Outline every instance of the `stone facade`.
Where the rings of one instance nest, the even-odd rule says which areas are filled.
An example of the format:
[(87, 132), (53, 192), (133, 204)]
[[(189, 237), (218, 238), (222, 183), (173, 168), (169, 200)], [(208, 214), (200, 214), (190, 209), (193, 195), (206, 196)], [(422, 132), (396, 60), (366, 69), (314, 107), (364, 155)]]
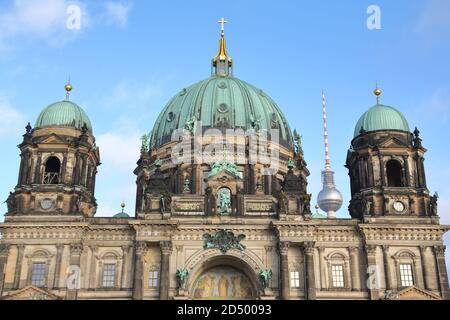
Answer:
[[(47, 128), (48, 137), (42, 139), (41, 130), (27, 130), (21, 150), (30, 148), (30, 161), (22, 160), (20, 179), (4, 222), (1, 226), (0, 273), (2, 296), (9, 299), (25, 297), (32, 292), (42, 298), (42, 291), (49, 294), (44, 298), (81, 299), (181, 299), (208, 298), (223, 292), (227, 295), (255, 299), (379, 299), (400, 296), (394, 294), (406, 289), (400, 269), (401, 264), (410, 266), (412, 280), (407, 287), (417, 288), (402, 296), (450, 298), (444, 257), (443, 234), (450, 228), (439, 224), (437, 216), (425, 210), (428, 197), (425, 187), (420, 195), (416, 191), (417, 184), (412, 182), (396, 193), (417, 199), (415, 210), (407, 206), (407, 214), (387, 214), (376, 205), (358, 219), (318, 219), (311, 215), (305, 182), (308, 172), (301, 152), (293, 153), (281, 146), (276, 146), (296, 160), (294, 168), (282, 165), (276, 179), (264, 177), (266, 183), (257, 188), (261, 165), (237, 167), (242, 176), (224, 170), (203, 180), (202, 172), (210, 169), (205, 165), (177, 166), (155, 160), (165, 157), (164, 150), (143, 151), (136, 170), (138, 193), (135, 218), (115, 218), (97, 217), (72, 205), (76, 196), (86, 194), (93, 196), (93, 177), (99, 157), (94, 138), (88, 136), (90, 149), (78, 143), (88, 133), (73, 129), (57, 134)], [(57, 184), (45, 184), (39, 179), (45, 175), (45, 158), (49, 155), (62, 158), (61, 179)], [(229, 214), (219, 214), (217, 204), (218, 189), (228, 187), (232, 194)], [(37, 263), (43, 266), (42, 283), (33, 285), (33, 268)], [(213, 275), (230, 272), (240, 277), (215, 279), (211, 276), (200, 278), (209, 270), (216, 270)], [(376, 182), (373, 187), (369, 182), (365, 191), (372, 195), (376, 188), (391, 195)], [(261, 274), (263, 270), (271, 270), (269, 284), (262, 285)], [(57, 198), (53, 201), (49, 208), (40, 206), (39, 198)], [(181, 286), (177, 270), (188, 270)], [(409, 153), (395, 145), (390, 149), (392, 153)], [(375, 182), (380, 175), (378, 166), (372, 172)], [(77, 155), (83, 160), (83, 152), (90, 161), (76, 162)], [(183, 188), (187, 176), (190, 189)]]

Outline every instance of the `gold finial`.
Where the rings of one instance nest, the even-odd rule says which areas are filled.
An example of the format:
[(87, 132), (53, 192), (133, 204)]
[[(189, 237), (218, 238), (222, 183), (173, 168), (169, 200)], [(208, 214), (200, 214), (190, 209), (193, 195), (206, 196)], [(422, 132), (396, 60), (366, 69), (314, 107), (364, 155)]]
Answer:
[(379, 104), (380, 100), (380, 98), (379, 100), (381, 93), (382, 95), (382, 91), (378, 86), (378, 84), (376, 84), (376, 87), (373, 92), (374, 94), (377, 98), (376, 97), (377, 101), (377, 104)]
[(68, 99), (71, 91), (72, 91), (73, 88), (70, 82), (70, 77), (67, 83), (64, 88), (65, 88), (66, 92), (66, 99)]
[(216, 63), (218, 59), (220, 61), (226, 61), (227, 59), (230, 64), (231, 64), (232, 59), (228, 55), (226, 51), (226, 44), (224, 36), (224, 24), (228, 22), (223, 18), (222, 18), (217, 22), (221, 24), (221, 38), (219, 44), (219, 49), (217, 55), (213, 58), (213, 62)]
[(122, 209), (122, 212), (124, 212), (124, 210), (125, 206), (126, 206), (124, 202), (122, 201), (121, 205), (120, 205)]

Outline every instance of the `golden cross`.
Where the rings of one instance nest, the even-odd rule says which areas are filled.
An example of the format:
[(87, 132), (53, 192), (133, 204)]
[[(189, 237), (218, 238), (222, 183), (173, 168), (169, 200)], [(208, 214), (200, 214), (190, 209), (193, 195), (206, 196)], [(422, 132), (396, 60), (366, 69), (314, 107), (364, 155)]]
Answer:
[(221, 30), (223, 33), (224, 29), (224, 24), (228, 22), (223, 18), (222, 18), (217, 22), (221, 24)]

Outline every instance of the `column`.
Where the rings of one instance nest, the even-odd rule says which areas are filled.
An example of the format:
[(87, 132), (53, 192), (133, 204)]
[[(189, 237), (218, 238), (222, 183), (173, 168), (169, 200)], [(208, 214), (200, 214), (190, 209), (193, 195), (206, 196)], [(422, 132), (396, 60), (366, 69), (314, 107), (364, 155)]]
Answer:
[(81, 171), (80, 173), (81, 167), (81, 157), (79, 152), (77, 150), (76, 155), (76, 159), (74, 169), (74, 173), (72, 176), (72, 180), (74, 185), (79, 185), (80, 183), (80, 177)]
[(368, 279), (367, 283), (370, 294), (370, 300), (378, 300), (380, 297), (380, 277), (378, 269), (376, 256), (377, 246), (375, 245), (366, 245), (365, 249), (367, 256), (368, 275)]
[(321, 290), (327, 290), (328, 288), (326, 280), (326, 267), (323, 256), (325, 248), (321, 246), (322, 247), (317, 247), (317, 248), (319, 252), (319, 260), (320, 276)]
[(25, 165), (23, 153), (22, 155), (21, 153), (20, 158), (21, 158), (20, 163), (18, 178), (18, 180), (17, 185), (19, 186), (23, 184), (23, 173)]
[(438, 246), (434, 246), (434, 250), (436, 262), (437, 272), (439, 283), (439, 285), (442, 297), (447, 300), (450, 300), (450, 296), (448, 280), (447, 272), (445, 262), (445, 247), (444, 245), (440, 245)]
[(378, 152), (379, 163), (380, 167), (381, 182), (381, 186), (386, 186), (385, 173), (385, 168), (384, 161), (380, 152)]
[(385, 289), (388, 290), (392, 290), (392, 276), (390, 270), (391, 269), (390, 266), (391, 259), (389, 257), (389, 246), (385, 245), (382, 246), (383, 254), (384, 265), (385, 277)]
[(142, 241), (137, 241), (134, 246), (135, 252), (134, 276), (133, 287), (133, 291), (132, 298), (135, 300), (143, 300), (143, 277), (144, 261), (143, 256), (146, 246), (146, 242)]
[(419, 188), (423, 188), (424, 187), (422, 171), (421, 163), (421, 159), (419, 155), (416, 153), (415, 157), (416, 171), (417, 171), (418, 185)]
[(249, 164), (248, 169), (249, 167), (249, 171), (247, 179), (248, 179), (248, 184), (249, 188), (248, 193), (251, 194), (255, 194), (255, 165), (253, 164)]
[(6, 266), (9, 253), (9, 245), (7, 244), (0, 244), (0, 299), (3, 292), (4, 286), (5, 284)]
[(310, 241), (311, 242), (304, 242), (303, 249), (304, 247), (304, 254), (306, 267), (306, 271), (307, 299), (310, 300), (315, 300), (316, 298), (315, 276), (314, 271), (314, 242)]
[(41, 153), (38, 153), (36, 165), (35, 166), (34, 179), (33, 179), (35, 184), (40, 184), (41, 182), (41, 171), (40, 173), (42, 157)]
[(426, 260), (426, 255), (427, 247), (425, 246), (419, 246), (420, 252), (420, 257), (423, 275), (424, 283), (424, 288), (427, 290), (433, 290), (430, 285), (429, 273), (428, 270)]
[(54, 274), (53, 283), (53, 289), (58, 289), (60, 286), (61, 269), (61, 265), (62, 255), (64, 247), (64, 244), (57, 244), (56, 246), (57, 252), (56, 257), (56, 261)]
[(121, 288), (127, 288), (127, 279), (126, 279), (128, 264), (128, 258), (129, 246), (122, 246), (122, 253), (123, 251), (122, 258), (122, 267), (121, 278), (122, 282), (120, 285)]
[(368, 175), (368, 183), (371, 187), (375, 186), (373, 172), (372, 160), (372, 156), (369, 152), (369, 154), (366, 159)]
[(404, 166), (406, 182), (406, 186), (408, 187), (411, 187), (411, 180), (409, 166), (409, 156), (405, 155), (403, 156)]
[(422, 179), (423, 184), (423, 188), (427, 188), (426, 175), (425, 176), (424, 162), (424, 158), (422, 157), (420, 157), (420, 163)]
[(197, 164), (193, 164), (192, 166), (192, 170), (190, 184), (191, 194), (196, 194), (197, 192), (197, 181), (203, 181), (200, 179), (198, 179), (198, 166)]
[(352, 282), (352, 291), (360, 291), (361, 289), (360, 271), (359, 268), (359, 258), (358, 251), (359, 251), (358, 247), (350, 247), (348, 248), (350, 259), (351, 276)]
[(87, 172), (87, 156), (83, 154), (82, 157), (82, 167), (80, 181), (79, 185), (86, 186)]
[(170, 256), (172, 252), (173, 247), (171, 241), (160, 241), (161, 253), (161, 261), (160, 284), (160, 300), (169, 300), (170, 276)]
[[(69, 265), (72, 266), (76, 266), (80, 267), (81, 257), (81, 256), (83, 249), (83, 245), (80, 243), (73, 243), (75, 244), (70, 244), (70, 256)], [(74, 287), (76, 288), (72, 289), (67, 288), (67, 293), (66, 298), (69, 300), (76, 300), (78, 295), (78, 289), (80, 288)]]
[(421, 264), (418, 257), (413, 257), (413, 264), (415, 276), (415, 285), (416, 285), (420, 288), (424, 288), (424, 280), (423, 273), (422, 269)]
[(20, 277), (22, 268), (22, 264), (25, 246), (26, 245), (21, 244), (17, 244), (19, 245), (16, 245), (18, 251), (17, 256), (15, 267), (14, 281), (13, 285), (13, 289), (19, 289), (20, 281)]
[(91, 253), (90, 261), (89, 274), (89, 290), (95, 290), (96, 286), (96, 255), (98, 248), (96, 245), (91, 245), (89, 246)]
[(282, 300), (288, 300), (290, 296), (289, 275), (289, 271), (288, 252), (290, 244), (290, 242), (283, 241), (279, 241), (278, 247), (280, 255), (280, 295)]
[(345, 281), (344, 283), (346, 290), (351, 291), (353, 286), (353, 283), (350, 268), (350, 262), (349, 258), (346, 257), (344, 260), (345, 274)]

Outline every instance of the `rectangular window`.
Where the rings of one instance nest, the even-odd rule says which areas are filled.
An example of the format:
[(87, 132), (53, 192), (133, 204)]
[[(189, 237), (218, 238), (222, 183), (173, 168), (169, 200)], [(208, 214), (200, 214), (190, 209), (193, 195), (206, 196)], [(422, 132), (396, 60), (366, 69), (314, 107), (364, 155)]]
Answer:
[(45, 286), (46, 266), (46, 263), (33, 263), (32, 268), (31, 281), (32, 285), (36, 286), (41, 287)]
[(150, 271), (149, 274), (149, 287), (152, 288), (158, 287), (158, 271)]
[(414, 284), (413, 276), (412, 272), (412, 268), (411, 264), (400, 264), (400, 271), (401, 285), (402, 287), (406, 287), (413, 286)]
[(116, 265), (114, 264), (105, 264), (103, 270), (103, 277), (102, 286), (105, 287), (113, 287), (115, 286), (116, 270)]
[(344, 286), (344, 276), (343, 265), (332, 265), (332, 286), (336, 288), (343, 288)]
[(290, 278), (291, 286), (292, 288), (296, 288), (300, 287), (300, 273), (297, 271), (291, 271), (290, 274)]

